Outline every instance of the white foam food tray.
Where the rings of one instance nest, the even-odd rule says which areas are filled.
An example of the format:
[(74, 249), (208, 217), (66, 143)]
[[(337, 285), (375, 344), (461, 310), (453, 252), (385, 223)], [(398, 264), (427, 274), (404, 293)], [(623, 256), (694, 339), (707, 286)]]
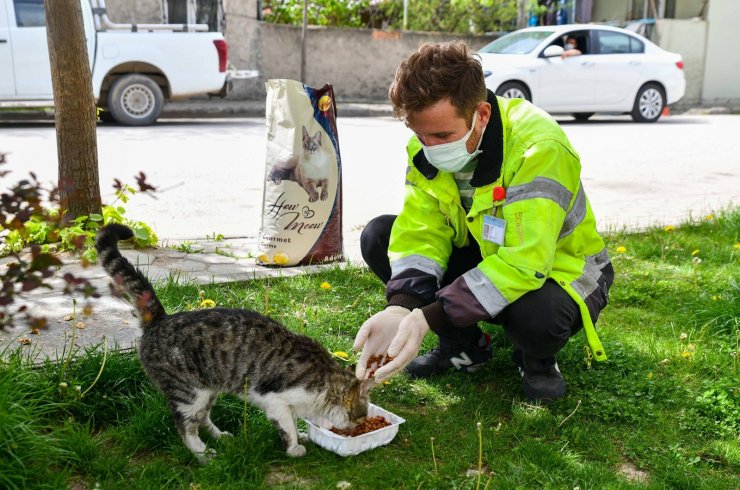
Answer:
[(400, 424), (405, 422), (405, 419), (371, 403), (368, 407), (368, 417), (382, 416), (389, 421), (390, 425), (375, 431), (352, 437), (346, 437), (320, 427), (309, 420), (305, 420), (308, 426), (308, 436), (311, 441), (323, 448), (342, 456), (352, 456), (389, 443), (393, 440), (398, 431)]

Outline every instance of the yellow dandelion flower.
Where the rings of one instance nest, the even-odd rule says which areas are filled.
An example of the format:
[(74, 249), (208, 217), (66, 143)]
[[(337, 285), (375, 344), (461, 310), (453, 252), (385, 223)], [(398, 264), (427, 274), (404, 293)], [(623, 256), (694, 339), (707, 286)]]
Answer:
[(274, 254), (273, 259), (274, 263), (278, 265), (286, 265), (289, 261), (290, 260), (288, 255), (284, 252), (278, 252)]
[(652, 379), (654, 375), (652, 374), (654, 373), (650, 372), (647, 374), (647, 378), (650, 379)]
[(681, 357), (685, 359), (691, 358), (694, 352), (684, 351), (681, 353)]
[(717, 301), (719, 300), (719, 296), (717, 295), (713, 295), (712, 298), (713, 301)]
[(616, 252), (620, 254), (626, 253), (627, 250), (626, 247), (622, 246), (620, 246), (616, 248)]
[(707, 214), (705, 217), (706, 220), (708, 221), (712, 221), (714, 217), (713, 214)]
[(333, 352), (334, 357), (335, 356), (344, 359), (348, 359), (349, 357), (348, 353), (347, 353), (343, 351), (337, 351)]
[(320, 287), (325, 290), (329, 290), (331, 289), (331, 285), (327, 282), (325, 281), (320, 284)]
[(735, 243), (733, 246), (734, 249), (736, 250), (740, 249), (740, 243)]
[(271, 259), (270, 258), (268, 255), (263, 253), (258, 256), (257, 259), (260, 263), (269, 263)]
[(205, 300), (201, 301), (200, 306), (202, 308), (210, 308), (215, 307), (216, 304), (215, 301), (214, 301), (210, 299), (203, 299)]
[(668, 225), (664, 227), (664, 231), (669, 232), (673, 232), (675, 229), (673, 225)]
[(696, 256), (700, 253), (700, 250), (698, 249), (696, 249), (691, 252), (691, 255), (695, 257)]

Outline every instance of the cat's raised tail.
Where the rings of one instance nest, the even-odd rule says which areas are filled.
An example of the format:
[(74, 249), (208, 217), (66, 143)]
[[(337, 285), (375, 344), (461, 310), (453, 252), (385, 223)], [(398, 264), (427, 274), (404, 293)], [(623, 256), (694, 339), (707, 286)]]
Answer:
[(128, 239), (134, 236), (132, 229), (120, 224), (109, 224), (99, 230), (96, 239), (95, 247), (98, 253), (98, 258), (105, 271), (113, 278), (115, 282), (121, 285), (126, 293), (132, 297), (132, 303), (136, 306), (141, 324), (143, 328), (147, 327), (155, 323), (166, 315), (165, 311), (148, 279), (125, 258), (121, 254), (118, 248), (118, 241)]

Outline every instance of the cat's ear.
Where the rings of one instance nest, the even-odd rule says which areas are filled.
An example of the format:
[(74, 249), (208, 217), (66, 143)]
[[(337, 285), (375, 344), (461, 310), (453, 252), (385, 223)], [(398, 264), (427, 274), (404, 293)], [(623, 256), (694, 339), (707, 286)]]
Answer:
[(319, 144), (321, 144), (321, 132), (320, 130), (316, 132), (316, 133), (313, 137), (314, 140)]
[(303, 126), (302, 127), (303, 137), (304, 141), (309, 139), (309, 134), (307, 129), (305, 125)]
[(368, 394), (370, 390), (376, 386), (377, 384), (376, 380), (373, 378), (368, 378), (363, 380), (362, 380), (359, 387), (361, 396), (364, 395)]

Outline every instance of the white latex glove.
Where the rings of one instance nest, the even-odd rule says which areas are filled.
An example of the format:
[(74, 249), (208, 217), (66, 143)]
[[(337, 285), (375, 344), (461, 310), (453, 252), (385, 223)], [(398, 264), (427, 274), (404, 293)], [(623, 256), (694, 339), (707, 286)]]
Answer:
[(408, 364), (417, 357), (420, 346), (426, 334), (430, 328), (421, 309), (415, 309), (403, 319), (398, 328), (398, 332), (388, 347), (387, 354), (395, 359), (381, 367), (376, 371), (375, 376), (376, 382), (380, 382), (391, 377), (400, 371)]
[[(356, 377), (361, 380), (367, 377), (369, 370), (367, 364), (371, 356), (377, 356), (384, 357), (392, 341), (397, 334), (399, 325), (404, 318), (410, 314), (410, 309), (393, 305), (375, 314), (363, 323), (355, 338), (354, 347), (355, 351), (362, 349), (361, 355), (356, 367)], [(374, 364), (369, 369), (373, 370), (380, 366)]]

